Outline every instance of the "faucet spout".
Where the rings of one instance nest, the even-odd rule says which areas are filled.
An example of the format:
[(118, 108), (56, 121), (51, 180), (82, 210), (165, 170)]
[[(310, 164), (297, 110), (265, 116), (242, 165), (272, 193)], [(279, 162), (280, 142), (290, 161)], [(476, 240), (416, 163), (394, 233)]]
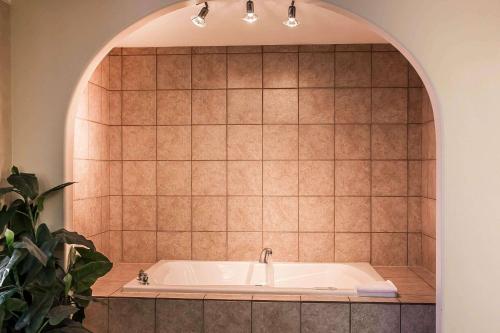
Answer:
[(264, 248), (261, 252), (259, 260), (259, 263), (263, 263), (268, 264), (272, 255), (272, 249), (270, 248)]

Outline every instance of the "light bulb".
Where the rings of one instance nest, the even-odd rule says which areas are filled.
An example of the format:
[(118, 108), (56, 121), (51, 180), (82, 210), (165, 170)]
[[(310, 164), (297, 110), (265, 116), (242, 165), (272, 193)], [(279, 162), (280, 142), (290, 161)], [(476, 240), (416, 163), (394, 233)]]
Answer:
[(258, 16), (255, 13), (253, 0), (248, 0), (246, 3), (246, 16), (243, 18), (242, 19), (248, 23), (253, 23), (258, 20)]
[(293, 28), (299, 25), (299, 23), (297, 19), (295, 18), (289, 18), (289, 19), (283, 22), (283, 24), (291, 28)]
[(208, 7), (208, 3), (207, 5), (206, 1), (204, 7), (200, 10), (199, 14), (196, 16), (191, 17), (191, 20), (195, 26), (202, 28), (206, 26), (206, 22), (205, 19), (209, 11)]

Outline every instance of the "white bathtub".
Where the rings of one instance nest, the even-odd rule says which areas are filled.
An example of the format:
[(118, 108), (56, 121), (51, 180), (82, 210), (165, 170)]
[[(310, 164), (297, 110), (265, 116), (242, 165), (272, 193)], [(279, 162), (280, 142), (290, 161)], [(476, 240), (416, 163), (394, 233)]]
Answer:
[[(281, 294), (326, 294), (331, 295), (354, 296), (358, 295), (357, 287), (384, 281), (369, 263), (281, 263), (261, 264), (257, 262), (233, 261), (173, 261), (161, 260), (145, 271), (149, 278), (149, 284), (143, 285), (134, 279), (124, 286), (123, 291), (174, 292), (203, 292), (226, 293), (249, 293), (256, 294), (260, 293)], [(394, 291), (362, 296), (395, 297), (398, 292)]]

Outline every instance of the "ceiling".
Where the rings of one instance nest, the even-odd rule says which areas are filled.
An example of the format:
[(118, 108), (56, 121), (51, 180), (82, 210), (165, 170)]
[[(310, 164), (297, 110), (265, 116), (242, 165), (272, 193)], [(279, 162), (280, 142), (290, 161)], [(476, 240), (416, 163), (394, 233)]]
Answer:
[(123, 39), (119, 46), (128, 47), (160, 47), (175, 46), (260, 45), (299, 44), (333, 44), (356, 43), (385, 43), (384, 39), (371, 30), (366, 24), (356, 21), (327, 9), (322, 1), (317, 0), (296, 2), (297, 15), (300, 25), (292, 29), (281, 24), (287, 17), (287, 11), (290, 1), (286, 0), (254, 0), (256, 13), (260, 18), (255, 24), (249, 24), (240, 19), (245, 15), (245, 0), (215, 0), (209, 2), (209, 13), (206, 20), (207, 24), (205, 28), (198, 28), (191, 23), (190, 18), (198, 13), (202, 6), (192, 4), (164, 15), (146, 24)]

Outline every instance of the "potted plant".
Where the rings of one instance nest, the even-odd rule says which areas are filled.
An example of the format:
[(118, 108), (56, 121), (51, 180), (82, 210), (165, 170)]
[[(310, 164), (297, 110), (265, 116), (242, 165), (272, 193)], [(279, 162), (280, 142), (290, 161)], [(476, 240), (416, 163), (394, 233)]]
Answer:
[(97, 251), (93, 243), (78, 233), (62, 229), (51, 232), (46, 224), (39, 222), (40, 214), (43, 210), (47, 198), (73, 183), (65, 183), (39, 194), (38, 178), (33, 174), (19, 172), (18, 167), (13, 167), (10, 176), (6, 179), (10, 186), (0, 189), (0, 198), (8, 194), (12, 196), (10, 204), (0, 206), (0, 320), (1, 332), (11, 332), (22, 331), (30, 333), (47, 332), (88, 332), (82, 325), (85, 307), (92, 301), (92, 286), (98, 278), (104, 275), (113, 267), (107, 257)]

